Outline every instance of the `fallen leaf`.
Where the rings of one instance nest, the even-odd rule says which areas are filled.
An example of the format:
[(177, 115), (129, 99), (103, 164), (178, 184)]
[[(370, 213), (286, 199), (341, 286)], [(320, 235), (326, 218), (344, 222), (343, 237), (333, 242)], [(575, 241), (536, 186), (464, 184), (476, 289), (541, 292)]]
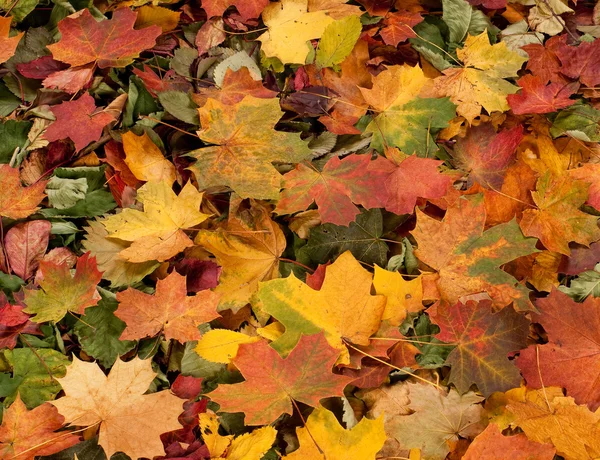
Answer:
[(5, 247), (6, 255), (13, 273), (26, 280), (34, 274), (42, 258), (46, 252), (50, 238), (51, 226), (50, 221), (38, 220), (18, 224), (11, 228), (6, 234), (4, 243)]
[(275, 99), (263, 99), (247, 96), (235, 106), (228, 106), (217, 100), (209, 99), (204, 106), (198, 109), (203, 130), (197, 134), (206, 143), (214, 145), (189, 152), (189, 155), (198, 161), (189, 167), (194, 173), (201, 189), (217, 186), (228, 186), (243, 198), (277, 199), (279, 193), (281, 176), (271, 163), (297, 163), (308, 157), (310, 150), (297, 134), (280, 132), (273, 129), (282, 115), (279, 106), (279, 101)]
[(38, 323), (50, 321), (58, 322), (69, 312), (80, 314), (84, 313), (85, 308), (96, 305), (100, 297), (96, 290), (97, 285), (101, 279), (101, 272), (97, 271), (96, 259), (87, 253), (78, 258), (74, 275), (71, 275), (69, 268), (65, 262), (57, 264), (52, 262), (41, 261), (39, 271), (43, 277), (39, 282), (40, 289), (25, 289), (25, 300), (26, 308), (22, 311), (34, 315), (31, 320)]
[(600, 418), (598, 414), (592, 413), (586, 406), (579, 406), (574, 403), (573, 398), (564, 397), (560, 388), (552, 387), (547, 387), (542, 390), (512, 390), (507, 393), (508, 399), (506, 407), (512, 418), (511, 425), (520, 427), (525, 433), (530, 441), (551, 444), (556, 448), (557, 454), (562, 456), (567, 460), (580, 460), (596, 458), (600, 453), (599, 433), (600, 429)]
[(465, 66), (461, 68), (451, 68), (444, 71), (444, 76), (434, 79), (435, 89), (439, 95), (448, 96), (457, 106), (457, 113), (462, 116), (470, 123), (481, 114), (482, 107), (490, 114), (495, 111), (505, 112), (510, 108), (506, 99), (507, 95), (517, 92), (518, 87), (504, 79), (516, 76), (526, 59), (515, 52), (509, 50), (503, 41), (490, 46), (487, 30), (474, 37), (469, 34), (462, 49), (457, 49), (457, 57)]
[(381, 182), (385, 181), (387, 174), (382, 170), (368, 169), (371, 162), (370, 155), (352, 155), (341, 159), (334, 157), (327, 162), (321, 172), (312, 163), (300, 163), (295, 169), (284, 176), (283, 190), (275, 211), (279, 214), (292, 214), (296, 212), (305, 210), (315, 201), (318, 207), (321, 222), (346, 226), (355, 220), (356, 216), (360, 211), (353, 203), (359, 204), (366, 208), (382, 207), (385, 201), (379, 189)]
[(271, 447), (275, 441), (277, 431), (272, 426), (266, 426), (236, 437), (232, 436), (223, 436), (218, 434), (219, 424), (217, 417), (213, 414), (205, 413), (199, 415), (200, 421), (200, 426), (203, 439), (207, 446), (212, 459), (245, 460), (261, 460), (263, 456)]
[(1, 18), (0, 19), (0, 64), (1, 64), (7, 61), (13, 56), (20, 41), (24, 34), (24, 31), (13, 36), (9, 36), (11, 24), (14, 18), (10, 16), (6, 16)]
[(130, 287), (126, 290), (117, 293), (117, 299), (120, 305), (114, 314), (128, 325), (121, 335), (120, 340), (141, 339), (145, 337), (152, 337), (162, 332), (167, 340), (175, 339), (181, 343), (200, 339), (201, 335), (197, 327), (219, 317), (216, 309), (219, 296), (208, 290), (197, 293), (193, 296), (187, 296), (186, 277), (180, 275), (174, 271), (164, 279), (157, 281), (155, 295), (150, 295)]
[(442, 222), (428, 216), (417, 208), (417, 224), (413, 234), (418, 244), (418, 248), (415, 252), (417, 258), (437, 271), (440, 276), (436, 283), (442, 298), (451, 304), (456, 304), (462, 296), (484, 292), (490, 296), (495, 307), (503, 307), (513, 302), (518, 310), (528, 310), (532, 308), (529, 298), (529, 292), (525, 286), (521, 285), (511, 276), (500, 268), (504, 264), (519, 257), (538, 252), (535, 248), (536, 239), (524, 237), (515, 220), (483, 230), (486, 218), (482, 194), (462, 197), (449, 207)]
[(101, 221), (108, 234), (108, 238), (131, 242), (130, 246), (120, 251), (119, 255), (129, 262), (140, 263), (152, 260), (164, 261), (174, 256), (186, 248), (194, 244), (184, 231), (197, 225), (207, 219), (208, 215), (201, 213), (199, 210), (203, 195), (189, 181), (177, 196), (169, 183), (162, 181), (160, 182), (148, 182), (138, 190), (137, 198), (144, 206), (144, 211), (129, 208), (124, 210), (119, 214), (109, 217)]
[(45, 403), (29, 411), (18, 395), (16, 399), (8, 409), (4, 409), (2, 424), (0, 428), (0, 457), (7, 459), (18, 458), (24, 460), (33, 460), (37, 457), (55, 454), (78, 443), (80, 437), (68, 432), (56, 432), (64, 425), (64, 419), (52, 405)]
[(542, 444), (530, 441), (524, 434), (518, 434), (510, 436), (503, 436), (498, 426), (492, 423), (472, 441), (462, 460), (477, 460), (485, 458), (493, 458), (497, 460), (552, 460), (557, 450), (551, 445), (546, 443)]
[(98, 444), (103, 448), (108, 459), (116, 452), (122, 452), (133, 458), (142, 457), (152, 457), (162, 454), (163, 448), (159, 434), (181, 428), (178, 417), (182, 410), (183, 401), (168, 391), (145, 394), (156, 375), (151, 366), (151, 360), (143, 360), (137, 357), (128, 362), (117, 360), (107, 378), (97, 364), (82, 362), (74, 356), (73, 362), (67, 369), (67, 374), (58, 380), (66, 395), (52, 402), (68, 424), (85, 427), (99, 426)]
[(523, 128), (519, 126), (496, 133), (491, 124), (482, 124), (472, 128), (466, 137), (457, 139), (452, 155), (456, 162), (456, 166), (469, 174), (467, 185), (471, 185), (476, 182), (488, 189), (497, 189), (501, 188), (506, 170), (514, 160), (517, 147), (523, 138)]
[(365, 129), (365, 133), (372, 133), (371, 147), (381, 152), (387, 147), (396, 147), (408, 154), (415, 153), (420, 156), (427, 156), (434, 151), (435, 142), (431, 133), (446, 127), (448, 123), (455, 115), (455, 106), (446, 98), (429, 98), (419, 97), (428, 80), (419, 66), (411, 67), (406, 64), (402, 66), (391, 66), (373, 78), (372, 89), (360, 88), (365, 100), (377, 115), (373, 119)]
[(297, 435), (299, 440), (300, 448), (283, 458), (291, 460), (301, 460), (310, 458), (316, 460), (346, 460), (350, 451), (355, 458), (367, 460), (374, 460), (377, 453), (381, 448), (386, 438), (382, 414), (375, 421), (364, 418), (350, 429), (345, 429), (341, 426), (333, 413), (319, 405), (307, 419), (304, 427), (297, 429)]
[(497, 313), (493, 313), (491, 301), (483, 300), (479, 302), (469, 301), (451, 306), (445, 303), (437, 303), (427, 310), (432, 322), (440, 327), (440, 331), (435, 337), (442, 341), (456, 346), (450, 353), (444, 364), (452, 367), (447, 382), (453, 383), (461, 394), (467, 392), (472, 384), (476, 384), (479, 391), (486, 397), (497, 391), (506, 391), (519, 385), (521, 381), (519, 370), (508, 358), (510, 353), (519, 351), (527, 345), (526, 339), (529, 333), (529, 321), (511, 308), (505, 308)]
[(211, 252), (216, 258), (222, 270), (215, 292), (221, 296), (219, 310), (231, 309), (235, 312), (247, 304), (258, 289), (259, 282), (279, 277), (279, 258), (285, 249), (286, 243), (284, 235), (280, 227), (269, 216), (269, 209), (257, 203), (251, 203), (249, 208), (231, 206), (229, 218), (223, 227), (213, 231), (201, 230), (194, 241)]
[(520, 226), (526, 236), (535, 236), (542, 242), (547, 249), (567, 255), (570, 255), (569, 242), (575, 242), (585, 245), (600, 239), (600, 228), (598, 228), (598, 218), (578, 210), (587, 201), (589, 185), (584, 182), (571, 179), (567, 176), (554, 177), (548, 172), (538, 179), (536, 190), (531, 193), (533, 199), (538, 208), (524, 210)]
[(19, 170), (8, 165), (0, 165), (0, 176), (2, 179), (3, 192), (0, 196), (0, 216), (16, 219), (26, 218), (38, 210), (38, 206), (45, 196), (44, 191), (46, 187), (47, 181), (41, 180), (27, 187), (23, 187), (19, 174)]
[(123, 147), (125, 154), (124, 162), (136, 178), (141, 181), (154, 181), (158, 182), (163, 181), (168, 184), (172, 184), (176, 179), (176, 175), (175, 166), (169, 161), (164, 156), (160, 150), (144, 132), (142, 136), (138, 136), (130, 131), (122, 135)]
[(97, 21), (92, 15), (89, 9), (83, 9), (79, 15), (62, 19), (58, 24), (58, 29), (61, 34), (61, 39), (56, 43), (47, 46), (55, 59), (69, 64), (73, 66), (80, 66), (90, 63), (95, 63), (102, 69), (112, 67), (124, 67), (132, 62), (141, 52), (154, 46), (156, 39), (162, 31), (159, 26), (151, 26), (141, 30), (133, 30), (137, 14), (128, 8), (120, 8), (113, 12), (111, 20)]
[(527, 349), (522, 351), (516, 362), (526, 380), (529, 387), (541, 389), (544, 385), (566, 387), (568, 397), (573, 397), (577, 404), (587, 404), (591, 410), (596, 410), (600, 405), (600, 385), (595, 378), (594, 369), (600, 369), (600, 338), (598, 338), (598, 326), (600, 315), (600, 300), (590, 296), (580, 305), (564, 294), (554, 288), (549, 297), (538, 299), (536, 305), (539, 313), (533, 314), (532, 320), (542, 325), (547, 333), (549, 342), (541, 345), (530, 345)]
[(302, 335), (295, 347), (286, 358), (282, 358), (266, 341), (240, 345), (237, 355), (233, 362), (245, 378), (245, 382), (232, 385), (221, 385), (208, 395), (212, 400), (220, 405), (220, 410), (226, 412), (244, 412), (246, 425), (265, 425), (271, 423), (284, 413), (292, 414), (292, 399), (314, 407), (319, 404), (320, 399), (332, 396), (341, 396), (349, 378), (333, 374), (331, 370), (340, 352), (329, 345), (322, 334), (308, 336)]
[(76, 150), (79, 151), (85, 147), (90, 143), (97, 140), (101, 137), (103, 129), (106, 125), (114, 120), (112, 115), (103, 111), (97, 111), (94, 98), (86, 92), (79, 99), (72, 101), (66, 101), (56, 106), (50, 108), (56, 119), (47, 129), (44, 135), (45, 139), (51, 142), (68, 138), (74, 142)]
[(386, 301), (384, 296), (370, 294), (373, 276), (363, 268), (348, 250), (338, 257), (336, 261), (327, 267), (324, 281), (320, 290), (314, 290), (299, 280), (292, 274), (287, 278), (269, 281), (261, 285), (258, 294), (262, 310), (271, 315), (283, 324), (286, 329), (283, 335), (272, 343), (273, 347), (282, 353), (289, 353), (304, 334), (312, 334), (322, 331), (329, 344), (341, 353), (339, 363), (348, 363), (348, 352), (344, 341), (359, 345), (368, 345), (370, 336), (378, 330), (385, 307)]
[(408, 281), (405, 280), (400, 273), (386, 270), (376, 265), (375, 264), (373, 283), (376, 294), (386, 296), (387, 300), (385, 308), (382, 317), (382, 321), (386, 321), (393, 326), (399, 326), (404, 320), (409, 313), (416, 313), (424, 309), (422, 301), (423, 297), (422, 277), (420, 276)]

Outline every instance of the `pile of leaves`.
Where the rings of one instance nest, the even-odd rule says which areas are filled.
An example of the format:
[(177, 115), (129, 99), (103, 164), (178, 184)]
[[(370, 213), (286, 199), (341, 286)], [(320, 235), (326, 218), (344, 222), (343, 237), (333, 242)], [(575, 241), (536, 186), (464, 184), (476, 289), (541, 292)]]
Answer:
[(600, 6), (581, 0), (132, 0), (0, 0), (0, 343), (0, 457), (5, 460), (195, 459), (265, 460), (478, 459), (600, 459), (600, 89)]

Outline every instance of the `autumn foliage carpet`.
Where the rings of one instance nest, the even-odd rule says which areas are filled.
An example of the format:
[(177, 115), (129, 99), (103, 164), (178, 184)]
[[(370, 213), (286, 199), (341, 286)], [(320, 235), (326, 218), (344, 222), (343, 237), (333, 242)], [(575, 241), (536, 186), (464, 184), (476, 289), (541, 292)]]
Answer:
[(600, 2), (567, 0), (0, 0), (0, 460), (215, 459), (244, 460), (599, 460), (600, 454)]

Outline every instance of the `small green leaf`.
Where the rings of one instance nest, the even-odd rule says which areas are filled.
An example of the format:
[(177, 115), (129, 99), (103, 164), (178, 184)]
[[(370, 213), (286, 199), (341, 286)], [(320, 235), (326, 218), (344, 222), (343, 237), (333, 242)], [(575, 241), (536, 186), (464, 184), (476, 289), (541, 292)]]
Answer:
[(83, 349), (86, 353), (99, 361), (101, 365), (107, 368), (112, 367), (117, 358), (131, 350), (135, 347), (135, 341), (122, 341), (118, 339), (127, 325), (113, 314), (118, 305), (115, 295), (105, 290), (99, 289), (103, 299), (96, 306), (90, 307), (85, 310), (85, 315), (81, 317), (74, 327), (74, 331), (78, 338)]

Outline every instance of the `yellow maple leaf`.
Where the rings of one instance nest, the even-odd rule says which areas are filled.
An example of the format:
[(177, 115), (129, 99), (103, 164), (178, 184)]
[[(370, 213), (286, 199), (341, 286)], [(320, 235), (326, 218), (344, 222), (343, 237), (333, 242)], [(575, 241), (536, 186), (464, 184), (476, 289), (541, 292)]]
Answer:
[(375, 270), (373, 283), (376, 293), (387, 297), (387, 303), (381, 320), (387, 320), (391, 326), (399, 326), (405, 318), (408, 312), (419, 312), (424, 308), (422, 302), (423, 296), (422, 277), (419, 276), (409, 281), (404, 280), (401, 274), (397, 272), (391, 272), (375, 265)]
[[(510, 415), (511, 426), (520, 427), (531, 441), (542, 443), (551, 443), (556, 447), (557, 453), (567, 460), (577, 460), (594, 459), (600, 457), (600, 414), (592, 412), (584, 405), (576, 405), (573, 398), (563, 396), (562, 389), (557, 387), (549, 387), (538, 390), (527, 390), (523, 388), (515, 389), (505, 393), (506, 409)], [(501, 423), (508, 418), (498, 410)]]
[(88, 227), (82, 227), (87, 232), (82, 242), (82, 246), (96, 258), (98, 268), (102, 273), (102, 278), (110, 281), (112, 287), (125, 286), (141, 281), (147, 275), (151, 273), (158, 267), (159, 263), (155, 261), (148, 261), (140, 263), (133, 263), (121, 257), (119, 253), (129, 247), (131, 243), (120, 240), (107, 238), (108, 234), (101, 221), (88, 221)]
[(197, 161), (189, 167), (196, 177), (200, 189), (206, 189), (210, 187), (229, 187), (243, 198), (278, 199), (282, 177), (272, 163), (297, 163), (307, 158), (312, 153), (306, 143), (300, 139), (299, 134), (281, 132), (274, 129), (282, 115), (279, 99), (262, 99), (247, 95), (242, 101), (235, 105), (226, 105), (216, 99), (209, 99), (204, 106), (199, 109), (200, 121), (204, 129), (198, 132), (198, 136), (205, 142), (214, 145), (198, 149), (187, 153)]
[(349, 356), (344, 340), (360, 345), (369, 345), (369, 337), (378, 330), (386, 303), (386, 297), (379, 295), (371, 295), (372, 274), (365, 270), (348, 250), (326, 269), (325, 279), (319, 291), (313, 289), (292, 275), (284, 279), (274, 280), (261, 284), (258, 294), (261, 304), (261, 308), (282, 323), (286, 329), (284, 334), (271, 345), (280, 352), (287, 353), (296, 345), (302, 334), (313, 334), (323, 331), (329, 344), (342, 352), (337, 363), (349, 363)]
[(364, 460), (374, 460), (377, 453), (383, 445), (386, 439), (383, 414), (374, 420), (364, 418), (357, 424), (349, 430), (344, 429), (339, 423), (333, 413), (320, 406), (311, 413), (306, 422), (306, 426), (296, 429), (300, 446), (301, 447), (283, 458), (290, 460), (347, 460), (350, 452), (353, 458)]
[(176, 180), (176, 175), (175, 166), (165, 158), (159, 149), (145, 132), (142, 136), (138, 136), (131, 131), (122, 135), (123, 147), (125, 154), (125, 162), (133, 174), (138, 180), (145, 181), (164, 181), (171, 184)]
[(238, 201), (233, 200), (228, 219), (224, 226), (214, 231), (201, 230), (194, 241), (213, 254), (222, 268), (218, 286), (215, 288), (215, 292), (221, 295), (219, 310), (231, 309), (236, 312), (250, 301), (251, 296), (257, 291), (259, 282), (279, 277), (279, 258), (285, 249), (286, 245), (285, 237), (278, 224), (273, 221), (269, 216), (270, 211), (265, 206), (252, 202), (248, 209), (240, 209)]
[(227, 364), (237, 355), (239, 345), (259, 341), (260, 337), (252, 337), (239, 332), (223, 329), (214, 329), (203, 334), (195, 349), (197, 354), (208, 361)]
[(234, 435), (224, 436), (218, 434), (219, 424), (216, 414), (210, 413), (203, 413), (199, 415), (199, 423), (201, 430), (203, 439), (208, 449), (212, 459), (243, 460), (260, 460), (263, 456), (271, 447), (275, 440), (277, 432), (272, 426), (266, 426), (234, 438)]
[(420, 97), (426, 95), (429, 81), (419, 66), (404, 65), (391, 66), (372, 79), (373, 84), (371, 89), (359, 87), (364, 99), (376, 114), (365, 130), (366, 133), (373, 133), (371, 147), (383, 152), (387, 147), (394, 146), (409, 154), (416, 153), (425, 157), (430, 152), (430, 145), (436, 145), (432, 136), (432, 131), (446, 127), (448, 122), (455, 116), (455, 106), (446, 98), (438, 98)]
[(96, 363), (86, 363), (73, 356), (73, 363), (68, 367), (65, 377), (57, 379), (66, 395), (52, 402), (67, 423), (78, 426), (89, 427), (99, 425), (99, 435), (98, 442), (109, 459), (115, 452), (123, 452), (133, 458), (144, 457), (152, 458), (163, 453), (163, 445), (160, 439), (160, 434), (182, 428), (178, 418), (182, 411), (183, 401), (167, 391), (145, 394), (156, 375), (151, 366), (151, 360), (142, 360), (137, 357), (128, 362), (117, 360), (107, 377)]
[(129, 208), (116, 215), (109, 217), (102, 222), (108, 233), (108, 237), (131, 242), (131, 246), (121, 251), (119, 255), (130, 262), (140, 263), (151, 260), (164, 261), (176, 255), (184, 249), (193, 245), (192, 241), (183, 230), (192, 228), (210, 217), (199, 210), (203, 195), (189, 182), (184, 186), (178, 197), (173, 191), (169, 183), (163, 182), (148, 182), (138, 190), (137, 198), (144, 206), (144, 211)]
[(449, 96), (452, 102), (457, 103), (457, 113), (467, 119), (470, 124), (476, 116), (480, 115), (482, 106), (489, 114), (495, 111), (505, 112), (510, 108), (506, 99), (506, 95), (516, 93), (519, 88), (511, 83), (507, 82), (504, 78), (516, 77), (518, 71), (527, 59), (508, 49), (504, 41), (491, 46), (486, 30), (477, 36), (468, 36), (463, 49), (457, 49), (457, 56), (464, 64), (464, 68), (451, 68), (444, 71), (444, 75), (435, 79), (434, 84), (434, 92), (441, 96)]
[(262, 13), (262, 18), (268, 30), (257, 39), (262, 42), (261, 49), (267, 57), (277, 57), (283, 64), (304, 64), (310, 50), (307, 41), (320, 38), (327, 26), (337, 19), (350, 15), (360, 16), (362, 12), (356, 7), (345, 5), (345, 1), (335, 0), (317, 2), (308, 0), (282, 0), (279, 2), (271, 3), (265, 7)]

